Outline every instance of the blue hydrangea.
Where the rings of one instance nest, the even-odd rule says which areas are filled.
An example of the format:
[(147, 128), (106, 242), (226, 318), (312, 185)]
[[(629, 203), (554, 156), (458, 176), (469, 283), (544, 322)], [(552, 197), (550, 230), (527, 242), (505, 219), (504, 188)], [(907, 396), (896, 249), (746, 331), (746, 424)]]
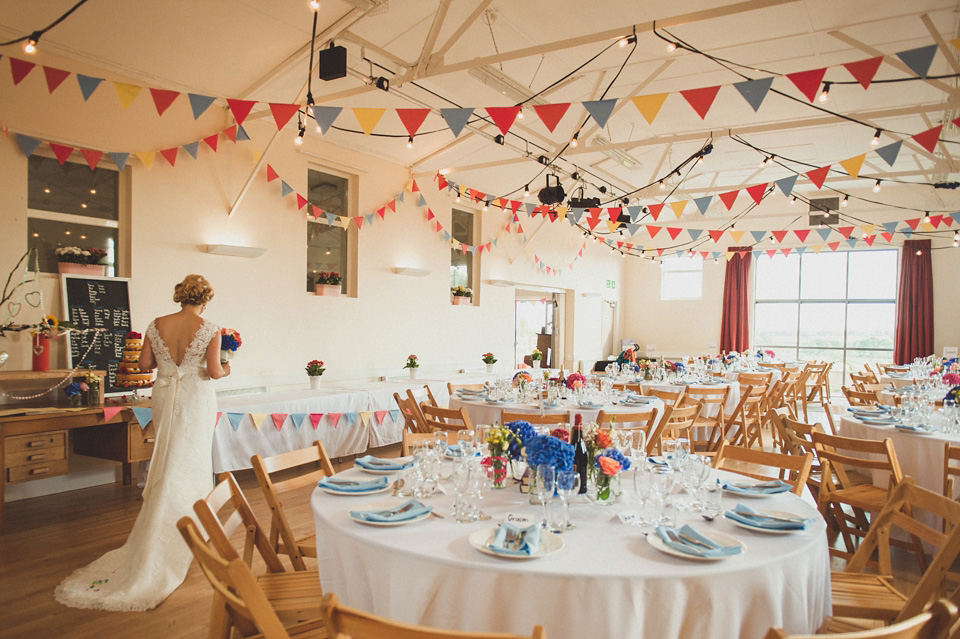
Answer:
[(599, 459), (602, 457), (607, 457), (621, 464), (621, 470), (624, 471), (629, 470), (631, 466), (630, 460), (615, 448), (607, 448), (596, 456), (594, 464), (596, 467), (600, 467)]
[(574, 450), (573, 446), (554, 437), (546, 435), (533, 435), (527, 438), (526, 443), (527, 462), (529, 466), (534, 467), (541, 465), (553, 466), (559, 471), (573, 471)]
[(537, 435), (532, 425), (528, 422), (519, 420), (506, 423), (505, 426), (509, 429), (513, 436), (510, 441), (507, 452), (511, 460), (521, 459), (523, 455), (523, 449), (528, 439)]

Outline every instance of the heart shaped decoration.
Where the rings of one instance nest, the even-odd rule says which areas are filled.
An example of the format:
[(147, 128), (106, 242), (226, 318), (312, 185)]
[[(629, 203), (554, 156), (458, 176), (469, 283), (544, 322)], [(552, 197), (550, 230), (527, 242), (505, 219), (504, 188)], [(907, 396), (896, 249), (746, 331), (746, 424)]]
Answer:
[(24, 299), (29, 306), (36, 308), (40, 306), (42, 302), (42, 293), (39, 291), (30, 291), (24, 295)]
[(11, 318), (17, 316), (22, 308), (22, 304), (18, 302), (10, 301), (8, 304), (8, 308)]

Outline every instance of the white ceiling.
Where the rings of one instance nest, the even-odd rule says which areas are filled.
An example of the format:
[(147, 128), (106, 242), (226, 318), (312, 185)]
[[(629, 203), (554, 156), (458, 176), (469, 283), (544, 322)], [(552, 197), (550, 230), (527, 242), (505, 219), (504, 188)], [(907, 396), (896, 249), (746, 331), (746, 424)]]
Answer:
[[(735, 4), (718, 0), (600, 0), (590, 3), (571, 0), (388, 0), (378, 10), (363, 12), (364, 0), (322, 0), (317, 28), (348, 48), (349, 77), (331, 82), (313, 81), (313, 94), (318, 103), (351, 107), (395, 107), (506, 106), (518, 102), (477, 81), (468, 68), (482, 65), (533, 94), (564, 77), (615, 41), (609, 34), (626, 33), (639, 24), (637, 47), (613, 46), (544, 97), (547, 102), (576, 101), (654, 93), (669, 92), (741, 81), (742, 77), (701, 56), (686, 51), (668, 52), (664, 43), (647, 28), (651, 20), (712, 55), (780, 74), (830, 66), (825, 80), (852, 81), (840, 64), (872, 57), (872, 49), (888, 56), (875, 79), (905, 78), (912, 74), (897, 67), (894, 53), (958, 37), (958, 3), (941, 0), (832, 1), (828, 0), (749, 0)], [(217, 96), (280, 102), (303, 101), (312, 14), (304, 0), (165, 0), (161, 2), (91, 0), (40, 40), (43, 49), (150, 85)], [(872, 150), (873, 130), (771, 93), (756, 114), (731, 86), (723, 86), (707, 118), (702, 121), (677, 93), (670, 96), (655, 122), (649, 126), (632, 104), (624, 103), (601, 132), (588, 121), (578, 148), (566, 150), (555, 164), (562, 171), (587, 173), (587, 195), (599, 195), (593, 187), (606, 183), (619, 195), (655, 182), (714, 136), (714, 151), (677, 186), (676, 196), (685, 199), (791, 175), (784, 167), (759, 168), (762, 156), (727, 137), (730, 131), (775, 154), (820, 167)], [(449, 178), (495, 195), (520, 196), (524, 185), (543, 186), (542, 166), (533, 159), (542, 154), (554, 158), (586, 118), (580, 105), (572, 107), (552, 134), (529, 108), (500, 147), (493, 142), (494, 126), (477, 120), (455, 140), (436, 110), (428, 117), (412, 149), (406, 149), (406, 134), (395, 114), (387, 112), (375, 131), (398, 136), (388, 138), (331, 130), (329, 140), (407, 165), (417, 174), (453, 168)], [(958, 116), (944, 110), (959, 103), (955, 79), (872, 85), (866, 92), (858, 85), (834, 85), (826, 108), (902, 135), (884, 135), (885, 144)], [(907, 144), (893, 168), (869, 154), (862, 173), (914, 183), (956, 179), (952, 144), (941, 144), (934, 156)], [(886, 188), (875, 196), (871, 179), (851, 180), (836, 176), (827, 184), (837, 190), (919, 210), (950, 208), (952, 193), (925, 186)], [(48, 24), (72, 5), (74, 0), (0, 0), (0, 40), (20, 36)], [(599, 134), (639, 163), (630, 169), (592, 148)], [(936, 55), (930, 75), (959, 73), (954, 48), (948, 44)], [(896, 220), (916, 215), (856, 200), (849, 210), (864, 215), (881, 212)], [(429, 57), (446, 43), (481, 4), (489, 5), (442, 56)], [(364, 56), (379, 66), (372, 73), (392, 79), (388, 94), (366, 84), (372, 68)], [(436, 17), (446, 7), (433, 44), (417, 67)], [(360, 130), (347, 108), (335, 126)], [(664, 193), (655, 187), (640, 192), (642, 204), (653, 202)], [(801, 179), (797, 188), (807, 196), (827, 195)], [(773, 87), (795, 96), (801, 94), (783, 77)], [(732, 215), (715, 202), (708, 216)], [(951, 125), (941, 137), (954, 140), (959, 132)], [(297, 127), (293, 121), (281, 135), (292, 138)], [(742, 72), (753, 78), (768, 76), (747, 68)], [(765, 204), (762, 215), (778, 216)], [(502, 53), (503, 61), (482, 60)]]

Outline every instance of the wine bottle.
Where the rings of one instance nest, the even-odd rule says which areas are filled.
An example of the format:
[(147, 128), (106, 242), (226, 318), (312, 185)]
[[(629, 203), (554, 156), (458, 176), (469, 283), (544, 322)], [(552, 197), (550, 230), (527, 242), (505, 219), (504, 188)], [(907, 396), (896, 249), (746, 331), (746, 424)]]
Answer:
[(587, 489), (587, 475), (588, 455), (585, 440), (584, 442), (582, 427), (582, 415), (577, 413), (571, 435), (571, 443), (574, 448), (574, 466), (575, 472), (580, 476), (580, 494), (586, 493)]

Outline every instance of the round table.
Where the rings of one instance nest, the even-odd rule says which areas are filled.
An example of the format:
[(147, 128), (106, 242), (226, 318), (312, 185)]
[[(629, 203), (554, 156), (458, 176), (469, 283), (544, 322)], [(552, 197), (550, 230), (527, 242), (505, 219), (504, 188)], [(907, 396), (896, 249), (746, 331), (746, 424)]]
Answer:
[(888, 374), (880, 375), (878, 379), (879, 383), (885, 386), (891, 386), (895, 388), (902, 388), (916, 384), (916, 379), (908, 373), (897, 373), (895, 374)]
[[(540, 406), (535, 403), (519, 403), (515, 402), (491, 403), (484, 400), (477, 400), (461, 398), (455, 395), (450, 398), (449, 406), (453, 409), (465, 408), (470, 419), (474, 425), (500, 423), (501, 411), (535, 414), (540, 414)], [(596, 422), (600, 409), (608, 415), (627, 413), (645, 412), (651, 408), (656, 408), (658, 412), (657, 422), (661, 419), (664, 413), (665, 404), (662, 400), (652, 399), (646, 403), (629, 405), (608, 403), (599, 408), (582, 408), (572, 401), (562, 399), (557, 407), (542, 410), (544, 414), (558, 414), (570, 411), (572, 417), (578, 414), (582, 415), (584, 423)]]
[[(581, 497), (571, 507), (571, 518), (577, 527), (563, 535), (564, 547), (556, 553), (529, 560), (511, 560), (485, 555), (470, 545), (467, 538), (477, 530), (492, 529), (510, 513), (540, 514), (513, 485), (489, 493), (483, 505), (491, 520), (460, 524), (452, 518), (452, 486), (445, 484), (450, 495), (437, 494), (425, 501), (443, 516), (396, 527), (372, 527), (351, 521), (347, 511), (375, 503), (399, 503), (403, 498), (383, 494), (364, 497), (330, 495), (317, 488), (311, 498), (318, 542), (318, 568), (324, 592), (335, 592), (345, 604), (396, 620), (448, 629), (526, 634), (539, 623), (551, 639), (570, 639), (586, 637), (727, 639), (731, 637), (760, 637), (773, 625), (795, 634), (813, 633), (831, 612), (829, 559), (824, 523), (814, 507), (790, 493), (748, 500), (753, 507), (785, 511), (816, 518), (809, 531), (787, 535), (762, 534), (737, 528), (721, 517), (710, 523), (691, 513), (680, 514), (699, 530), (723, 532), (746, 544), (744, 554), (714, 562), (688, 560), (666, 555), (651, 547), (638, 528), (620, 523), (616, 515), (622, 505), (598, 506)], [(347, 478), (369, 478), (353, 468), (340, 474)], [(724, 507), (733, 507), (737, 500), (724, 498)]]

